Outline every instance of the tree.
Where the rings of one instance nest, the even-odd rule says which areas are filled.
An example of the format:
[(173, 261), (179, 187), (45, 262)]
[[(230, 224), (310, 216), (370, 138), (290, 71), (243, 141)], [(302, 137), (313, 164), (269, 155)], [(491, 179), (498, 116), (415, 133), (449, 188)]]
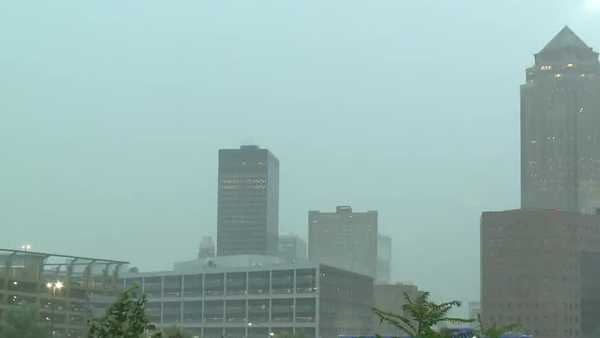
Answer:
[(423, 292), (413, 299), (405, 292), (406, 303), (402, 307), (403, 311), (402, 315), (384, 311), (373, 307), (373, 312), (378, 316), (381, 322), (387, 322), (397, 327), (407, 333), (410, 337), (417, 338), (434, 338), (448, 336), (445, 332), (436, 331), (436, 326), (446, 323), (470, 323), (474, 320), (450, 317), (447, 315), (453, 308), (461, 305), (460, 301), (454, 301), (438, 304), (429, 300), (429, 293)]
[(147, 302), (147, 297), (143, 294), (138, 294), (139, 286), (135, 286), (126, 290), (121, 294), (116, 302), (110, 306), (102, 318), (90, 321), (90, 328), (88, 334), (88, 338), (124, 338), (161, 337), (161, 333), (150, 321), (145, 311), (145, 306)]
[(485, 327), (482, 322), (480, 315), (478, 313), (477, 319), (479, 327), (476, 334), (476, 337), (495, 338), (500, 338), (507, 333), (513, 332), (520, 329), (520, 324), (510, 324), (502, 326), (498, 326), (495, 322), (491, 327)]
[(0, 338), (46, 338), (50, 337), (49, 326), (45, 322), (40, 319), (39, 308), (35, 306), (20, 305), (18, 306), (12, 306), (7, 308), (4, 313), (0, 325)]

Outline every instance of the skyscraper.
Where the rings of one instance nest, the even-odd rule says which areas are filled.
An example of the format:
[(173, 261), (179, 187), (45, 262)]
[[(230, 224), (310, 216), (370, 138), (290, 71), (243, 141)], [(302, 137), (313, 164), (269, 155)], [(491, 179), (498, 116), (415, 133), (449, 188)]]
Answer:
[(527, 70), (526, 82), (521, 88), (521, 154), (522, 208), (527, 209), (557, 209), (576, 212), (596, 213), (600, 207), (600, 66), (597, 53), (587, 45), (570, 28), (566, 27), (551, 40), (535, 57), (535, 65)]
[(379, 234), (378, 236), (377, 249), (377, 274), (376, 278), (377, 282), (384, 283), (389, 283), (391, 280), (391, 271), (392, 241), (391, 237)]
[(278, 250), (278, 238), (279, 228), (278, 221), (279, 187), (279, 161), (273, 154), (266, 149), (262, 149), (257, 146), (241, 146), (240, 149), (224, 149), (219, 152), (217, 250), (218, 256), (231, 255), (256, 254), (261, 255), (276, 255)]
[(598, 213), (600, 206), (600, 66), (597, 53), (566, 27), (535, 56), (535, 65), (527, 70), (527, 83), (521, 86), (521, 185), (522, 209), (483, 213), (481, 220), (481, 293), (482, 319), (485, 325), (517, 323), (536, 338), (598, 338), (600, 333), (600, 219)]
[(308, 219), (309, 224), (309, 259), (313, 261), (376, 278), (377, 254), (378, 216), (377, 211), (353, 212), (351, 206), (338, 206), (335, 212), (310, 211)]

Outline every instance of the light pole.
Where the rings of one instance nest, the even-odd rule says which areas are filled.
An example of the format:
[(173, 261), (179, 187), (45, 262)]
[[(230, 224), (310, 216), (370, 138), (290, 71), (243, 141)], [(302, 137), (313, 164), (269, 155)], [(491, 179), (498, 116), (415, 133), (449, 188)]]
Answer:
[(47, 289), (52, 291), (53, 298), (52, 299), (51, 308), (50, 329), (51, 336), (53, 337), (55, 336), (54, 325), (55, 308), (56, 298), (56, 292), (61, 290), (62, 288), (63, 290), (64, 284), (59, 280), (55, 281), (57, 282), (48, 282), (46, 285)]

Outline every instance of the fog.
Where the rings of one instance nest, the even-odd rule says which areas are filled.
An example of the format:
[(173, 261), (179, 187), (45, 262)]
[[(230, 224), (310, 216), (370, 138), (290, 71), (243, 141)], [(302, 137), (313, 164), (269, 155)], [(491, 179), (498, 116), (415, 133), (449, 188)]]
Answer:
[(440, 298), (479, 299), (479, 218), (482, 211), (519, 208), (519, 86), (536, 53), (567, 23), (591, 46), (600, 49), (600, 6), (593, 1), (523, 0), (485, 1), (478, 0), (280, 1), (21, 1), (0, 1), (0, 222), (3, 231), (0, 247), (15, 248), (30, 242), (35, 250), (127, 260), (144, 270), (167, 269), (175, 261), (194, 257), (202, 235), (216, 235), (217, 154), (219, 148), (235, 148), (242, 144), (257, 144), (272, 151), (281, 162), (280, 231), (306, 235), (308, 209), (333, 211), (338, 204), (351, 204), (356, 211), (379, 210), (379, 230), (393, 238), (393, 278), (400, 281), (412, 281)]

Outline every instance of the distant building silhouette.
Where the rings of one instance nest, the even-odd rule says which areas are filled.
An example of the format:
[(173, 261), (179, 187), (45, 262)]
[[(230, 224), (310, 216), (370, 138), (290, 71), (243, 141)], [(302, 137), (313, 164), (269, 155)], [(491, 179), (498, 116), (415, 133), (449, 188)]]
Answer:
[(305, 240), (299, 236), (294, 234), (285, 234), (279, 236), (279, 256), (289, 262), (301, 262), (307, 260), (307, 244)]
[(381, 283), (389, 283), (391, 280), (391, 271), (392, 249), (392, 239), (388, 236), (383, 235), (379, 234), (377, 244), (377, 263), (376, 280)]
[(521, 152), (522, 208), (556, 209), (594, 214), (600, 206), (600, 66), (597, 52), (587, 46), (570, 28), (566, 27), (535, 56), (535, 65), (527, 70), (526, 82), (521, 88)]
[(261, 255), (276, 255), (278, 250), (278, 239), (279, 227), (278, 223), (279, 203), (279, 161), (272, 153), (265, 149), (261, 149), (257, 146), (241, 146), (240, 149), (223, 149), (219, 153), (218, 204), (217, 252), (219, 256), (228, 255), (256, 254)]
[(351, 206), (338, 206), (335, 212), (310, 211), (308, 216), (309, 228), (309, 259), (321, 263), (376, 278), (377, 255), (378, 217), (377, 211), (353, 212)]
[(215, 257), (216, 248), (212, 237), (210, 236), (207, 236), (203, 237), (199, 247), (199, 251), (198, 258), (208, 258)]

